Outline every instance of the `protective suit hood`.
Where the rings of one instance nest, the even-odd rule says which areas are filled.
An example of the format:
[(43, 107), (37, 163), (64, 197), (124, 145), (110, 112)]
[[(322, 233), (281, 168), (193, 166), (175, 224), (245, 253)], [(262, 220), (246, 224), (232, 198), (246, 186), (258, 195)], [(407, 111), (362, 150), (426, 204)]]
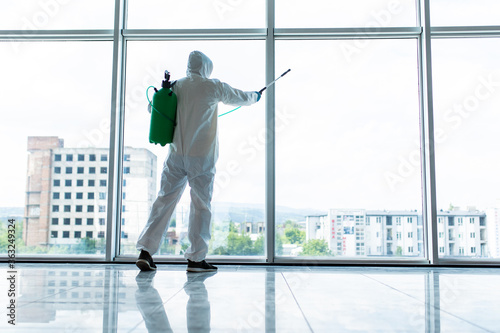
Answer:
[(203, 53), (199, 51), (192, 51), (189, 56), (188, 60), (188, 64), (186, 74), (190, 78), (193, 74), (201, 76), (203, 78), (209, 78), (212, 72), (213, 68), (213, 64), (211, 60)]

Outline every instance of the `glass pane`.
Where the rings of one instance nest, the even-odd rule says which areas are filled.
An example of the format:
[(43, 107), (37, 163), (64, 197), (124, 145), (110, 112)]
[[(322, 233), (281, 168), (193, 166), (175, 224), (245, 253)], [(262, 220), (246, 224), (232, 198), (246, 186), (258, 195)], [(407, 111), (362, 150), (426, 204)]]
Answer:
[(388, 0), (368, 0), (342, 1), (320, 0), (310, 0), (306, 2), (301, 0), (276, 0), (276, 27), (281, 28), (327, 28), (350, 27), (368, 28), (379, 27), (391, 27), (416, 26), (416, 9), (414, 0), (402, 0), (398, 1)]
[[(276, 45), (277, 73), (288, 67), (292, 68), (291, 75), (277, 84), (276, 135), (276, 198), (277, 202), (276, 221), (276, 254), (280, 256), (313, 256), (369, 258), (374, 257), (420, 257), (424, 255), (421, 210), (421, 169), (420, 164), (417, 44), (415, 40), (339, 40), (335, 41), (278, 41)], [(358, 53), (347, 56), (344, 50), (358, 48)]]
[(499, 226), (500, 198), (498, 190), (500, 186), (500, 160), (495, 152), (500, 149), (500, 134), (498, 130), (500, 119), (498, 111), (500, 107), (500, 65), (498, 61), (500, 54), (500, 39), (443, 39), (433, 40), (432, 46), (433, 56), (434, 113), (435, 120), (437, 197), (439, 222), (438, 227), (440, 255), (445, 257), (500, 258)]
[(114, 0), (49, 0), (44, 1), (32, 0), (3, 0), (1, 4), (0, 17), (0, 30), (23, 30), (27, 31), (46, 30), (77, 29), (112, 29), (114, 21)]
[[(0, 201), (5, 208), (2, 213), (2, 223), (7, 215), (16, 219), (17, 255), (42, 253), (72, 255), (105, 254), (104, 225), (99, 224), (100, 218), (106, 218), (106, 201), (99, 200), (98, 192), (106, 192), (108, 161), (102, 158), (108, 155), (112, 42), (27, 42), (22, 43), (0, 43), (0, 71), (3, 75), (0, 85), (0, 108), (4, 113), (0, 134), (2, 141), (10, 143), (2, 146), (2, 152), (12, 163), (2, 163), (1, 182), (5, 190), (0, 193)], [(0, 223), (0, 233), (5, 234), (5, 224)], [(2, 246), (0, 253), (6, 253), (6, 246)]]
[(131, 29), (190, 29), (213, 28), (261, 28), (265, 27), (265, 0), (214, 1), (196, 0), (185, 0), (181, 1), (167, 0), (129, 0), (128, 5), (128, 22), (127, 27)]
[(497, 0), (464, 0), (460, 1), (452, 0), (430, 0), (431, 18), (431, 24), (434, 26), (471, 26), (500, 25), (500, 17), (498, 14), (500, 11), (500, 2)]
[[(151, 85), (160, 88), (165, 69), (170, 71), (172, 81), (185, 76), (188, 56), (192, 50), (199, 49), (213, 60), (214, 68), (211, 77), (219, 79), (240, 90), (256, 91), (264, 86), (265, 45), (263, 41), (218, 41), (184, 42), (129, 42), (127, 46), (127, 71), (125, 145), (124, 178), (123, 191), (126, 195), (123, 208), (121, 254), (137, 254), (135, 247), (138, 237), (145, 225), (152, 205), (160, 188), (160, 177), (169, 148), (148, 143), (150, 118), (147, 109), (146, 88)], [(219, 156), (212, 202), (212, 236), (209, 255), (264, 255), (264, 233), (265, 223), (264, 204), (265, 200), (264, 151), (264, 105), (263, 101), (219, 118), (218, 124), (219, 146)], [(166, 236), (157, 254), (181, 256), (189, 245), (187, 233), (190, 197), (186, 190), (172, 217)], [(143, 177), (140, 191), (137, 184), (140, 180), (134, 168), (140, 163), (128, 151), (140, 151), (151, 165), (150, 172)], [(234, 106), (219, 104), (219, 114), (233, 110)]]

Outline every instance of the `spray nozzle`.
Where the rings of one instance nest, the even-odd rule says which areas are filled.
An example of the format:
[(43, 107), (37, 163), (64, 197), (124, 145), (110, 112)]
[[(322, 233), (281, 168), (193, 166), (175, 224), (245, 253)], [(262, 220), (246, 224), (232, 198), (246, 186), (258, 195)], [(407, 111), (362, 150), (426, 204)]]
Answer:
[(164, 88), (166, 89), (171, 87), (170, 78), (170, 72), (167, 70), (166, 69), (164, 74), (165, 80), (162, 81), (162, 88)]

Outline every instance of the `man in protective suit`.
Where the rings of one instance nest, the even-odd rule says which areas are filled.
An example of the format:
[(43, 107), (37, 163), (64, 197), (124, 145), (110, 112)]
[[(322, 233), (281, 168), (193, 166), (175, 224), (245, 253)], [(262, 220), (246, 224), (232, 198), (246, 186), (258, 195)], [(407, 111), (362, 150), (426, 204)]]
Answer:
[(148, 220), (137, 242), (137, 249), (141, 251), (136, 264), (142, 271), (157, 270), (151, 255), (156, 253), (163, 238), (176, 205), (180, 199), (187, 183), (189, 183), (191, 200), (188, 230), (188, 238), (191, 244), (184, 256), (188, 261), (187, 271), (195, 272), (216, 271), (216, 267), (205, 261), (210, 238), (211, 202), (215, 172), (215, 165), (218, 158), (217, 113), (219, 102), (231, 105), (250, 105), (256, 103), (261, 97), (260, 93), (255, 91), (242, 91), (218, 80), (209, 78), (213, 68), (212, 61), (200, 51), (192, 51), (189, 56), (186, 77), (175, 82), (172, 89), (177, 96), (177, 122), (168, 157), (165, 162), (161, 177), (161, 187), (153, 206)]

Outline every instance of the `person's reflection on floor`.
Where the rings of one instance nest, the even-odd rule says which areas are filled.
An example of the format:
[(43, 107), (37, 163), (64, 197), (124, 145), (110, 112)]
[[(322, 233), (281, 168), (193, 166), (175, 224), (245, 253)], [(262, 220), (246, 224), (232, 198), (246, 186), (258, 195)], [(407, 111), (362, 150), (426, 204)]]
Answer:
[(188, 332), (210, 332), (211, 313), (210, 312), (210, 303), (208, 297), (208, 293), (204, 284), (204, 282), (207, 278), (216, 274), (218, 272), (193, 273), (187, 272), (187, 280), (184, 286), (184, 290), (189, 297), (186, 309), (187, 324)]
[(157, 291), (152, 284), (156, 271), (142, 271), (136, 276), (136, 280), (138, 288), (135, 295), (137, 306), (144, 320), (149, 333), (158, 332), (173, 332), (164, 308), (162, 299)]

